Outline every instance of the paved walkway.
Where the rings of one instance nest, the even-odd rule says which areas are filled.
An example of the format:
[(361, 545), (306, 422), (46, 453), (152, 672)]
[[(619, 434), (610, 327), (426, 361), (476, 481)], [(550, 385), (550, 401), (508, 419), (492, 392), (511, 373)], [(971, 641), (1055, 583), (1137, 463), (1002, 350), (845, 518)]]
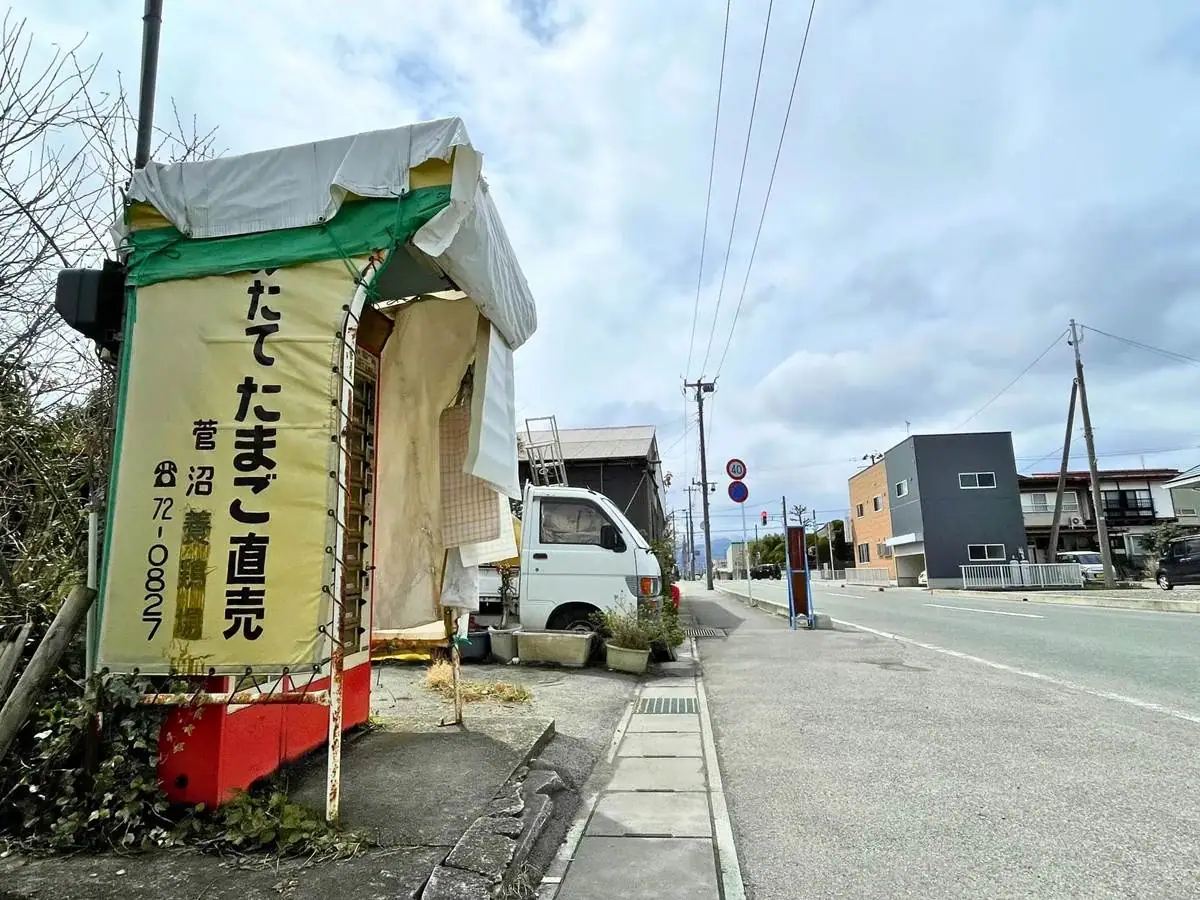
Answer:
[[(724, 796), (702, 677), (655, 678), (645, 682), (614, 737), (607, 766), (598, 767), (576, 825), (544, 881), (541, 897), (559, 900), (741, 900), (744, 893)], [(681, 659), (694, 655), (694, 640), (682, 647)]]

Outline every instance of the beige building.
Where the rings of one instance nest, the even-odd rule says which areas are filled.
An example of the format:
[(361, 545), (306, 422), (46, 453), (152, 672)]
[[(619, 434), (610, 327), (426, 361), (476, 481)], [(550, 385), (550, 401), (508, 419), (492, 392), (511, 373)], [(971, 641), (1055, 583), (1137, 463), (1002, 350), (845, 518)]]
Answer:
[(856, 567), (885, 569), (892, 580), (896, 578), (895, 560), (886, 542), (892, 536), (890, 512), (888, 506), (888, 484), (885, 463), (882, 459), (849, 478), (850, 510)]

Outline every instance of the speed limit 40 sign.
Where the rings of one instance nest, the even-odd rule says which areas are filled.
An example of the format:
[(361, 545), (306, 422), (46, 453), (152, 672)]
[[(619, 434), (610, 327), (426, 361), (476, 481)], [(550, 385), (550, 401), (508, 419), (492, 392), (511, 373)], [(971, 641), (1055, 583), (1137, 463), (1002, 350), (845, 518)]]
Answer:
[(727, 463), (726, 468), (726, 472), (729, 478), (736, 481), (742, 480), (746, 477), (747, 471), (746, 464), (741, 460), (737, 458), (731, 458)]

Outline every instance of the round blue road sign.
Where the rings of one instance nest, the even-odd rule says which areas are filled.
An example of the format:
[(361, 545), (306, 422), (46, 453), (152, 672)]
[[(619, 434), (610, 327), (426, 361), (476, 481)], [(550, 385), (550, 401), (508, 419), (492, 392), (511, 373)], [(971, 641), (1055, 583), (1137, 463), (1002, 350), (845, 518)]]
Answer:
[(728, 495), (732, 501), (739, 504), (743, 503), (748, 499), (749, 493), (748, 488), (744, 482), (740, 481), (734, 481), (729, 484), (728, 491)]

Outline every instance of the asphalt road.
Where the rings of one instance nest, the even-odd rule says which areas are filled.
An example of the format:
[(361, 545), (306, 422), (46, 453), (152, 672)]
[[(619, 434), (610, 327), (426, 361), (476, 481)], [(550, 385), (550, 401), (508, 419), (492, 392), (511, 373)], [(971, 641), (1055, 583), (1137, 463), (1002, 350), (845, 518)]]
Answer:
[[(914, 588), (888, 588), (882, 591), (864, 586), (826, 586), (814, 582), (816, 609), (843, 623), (881, 631), (1085, 687), (1157, 705), (1200, 718), (1200, 614), (1145, 612), (947, 595)], [(754, 594), (786, 605), (786, 587), (780, 581), (759, 581), (752, 584)], [(744, 581), (729, 588), (745, 591)]]
[(790, 631), (780, 618), (690, 585), (684, 591), (699, 624), (727, 629), (728, 638), (700, 641), (704, 677), (744, 877), (752, 900), (807, 898), (958, 898), (1195, 897), (1200, 895), (1200, 692), (1200, 617), (944, 598), (918, 591), (817, 589), (818, 607), (841, 623), (833, 631)]

